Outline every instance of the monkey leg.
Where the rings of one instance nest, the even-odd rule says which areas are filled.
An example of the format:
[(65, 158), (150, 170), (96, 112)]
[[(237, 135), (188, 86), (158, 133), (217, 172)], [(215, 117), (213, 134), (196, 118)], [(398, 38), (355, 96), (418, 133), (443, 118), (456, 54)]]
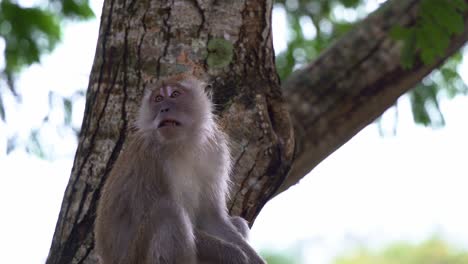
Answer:
[[(247, 256), (248, 262), (246, 263), (253, 264), (264, 264), (266, 263), (255, 251), (247, 242), (244, 238), (242, 234), (243, 232), (245, 235), (245, 224), (246, 226), (245, 220), (241, 219), (242, 221), (238, 219), (233, 221), (241, 226), (243, 230), (239, 230), (232, 221), (226, 221), (222, 219), (211, 219), (215, 221), (210, 223), (217, 228), (212, 230), (215, 231), (214, 235), (222, 240), (226, 241), (235, 245), (239, 247)], [(241, 222), (244, 221), (244, 223)]]
[(241, 249), (235, 245), (215, 237), (199, 229), (195, 229), (195, 234), (197, 251), (199, 262), (201, 264), (243, 264), (248, 263), (247, 257)]
[(192, 224), (186, 212), (175, 204), (169, 201), (157, 201), (154, 207), (148, 211), (139, 225), (139, 229), (132, 247), (133, 249), (126, 262), (121, 264), (196, 264), (196, 254), (195, 241)]

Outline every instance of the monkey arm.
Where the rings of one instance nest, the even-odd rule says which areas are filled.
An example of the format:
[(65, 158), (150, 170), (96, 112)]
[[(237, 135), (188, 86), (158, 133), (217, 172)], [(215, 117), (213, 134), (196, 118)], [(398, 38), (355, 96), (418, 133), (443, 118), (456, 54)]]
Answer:
[(241, 264), (248, 263), (247, 255), (242, 251), (239, 247), (235, 245), (217, 238), (199, 229), (194, 230), (197, 252), (198, 260), (209, 263), (237, 264)]

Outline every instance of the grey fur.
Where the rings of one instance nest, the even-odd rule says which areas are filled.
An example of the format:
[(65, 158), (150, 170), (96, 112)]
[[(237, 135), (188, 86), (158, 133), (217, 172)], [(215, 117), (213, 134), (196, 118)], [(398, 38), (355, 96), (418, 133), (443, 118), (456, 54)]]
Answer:
[[(226, 136), (218, 127), (212, 113), (212, 104), (203, 90), (202, 83), (189, 75), (165, 80), (144, 96), (136, 123), (137, 130), (130, 140), (128, 147), (119, 156), (103, 189), (97, 212), (95, 231), (96, 249), (102, 264), (187, 264), (216, 263), (239, 264), (248, 263), (256, 264), (265, 263), (247, 243), (248, 226), (242, 218), (229, 216), (225, 207), (231, 163)], [(154, 98), (163, 87), (174, 87), (183, 93), (176, 98), (168, 97), (158, 103)], [(159, 128), (163, 120), (177, 120), (181, 126)]]

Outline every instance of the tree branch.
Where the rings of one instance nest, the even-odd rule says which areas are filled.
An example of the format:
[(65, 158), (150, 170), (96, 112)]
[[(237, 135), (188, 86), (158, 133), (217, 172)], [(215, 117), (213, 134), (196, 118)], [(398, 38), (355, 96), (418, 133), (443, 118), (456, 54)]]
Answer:
[(414, 24), (417, 18), (417, 13), (421, 0), (404, 1), (398, 0), (391, 0), (363, 21), (326, 51), (316, 60), (305, 68), (294, 73), (283, 85), (284, 95), (289, 105), (296, 135), (296, 144), (295, 159), (290, 173), (277, 194), (295, 184), (323, 160), (394, 104), (400, 96), (412, 88), (434, 69), (459, 49), (468, 40), (468, 12), (465, 16), (465, 27), (463, 33), (453, 37), (444, 55), (428, 66), (417, 60), (412, 69), (404, 69), (400, 63), (401, 44), (391, 39), (389, 33), (393, 26), (398, 25), (406, 26)]

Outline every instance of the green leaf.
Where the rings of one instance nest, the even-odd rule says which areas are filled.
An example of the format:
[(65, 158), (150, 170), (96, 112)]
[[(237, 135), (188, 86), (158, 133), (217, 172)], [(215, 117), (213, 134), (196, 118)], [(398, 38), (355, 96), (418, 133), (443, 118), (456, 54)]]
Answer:
[[(404, 41), (402, 53), (402, 64), (404, 68), (412, 67), (415, 57), (408, 53), (418, 51), (421, 59), (425, 64), (433, 64), (436, 58), (443, 55), (449, 44), (452, 35), (461, 33), (464, 29), (464, 25), (463, 10), (466, 10), (468, 5), (463, 1), (462, 2), (449, 0), (422, 0), (417, 20), (413, 26), (407, 27), (396, 26), (390, 31), (390, 36), (395, 39)], [(415, 35), (412, 37), (409, 35)]]
[(24, 7), (11, 0), (2, 0), (0, 3), (0, 37), (4, 38), (5, 44), (4, 54), (5, 60), (5, 73), (8, 74), (16, 73), (24, 67), (40, 61), (40, 56), (44, 53), (52, 51), (61, 38), (61, 21), (65, 18), (73, 18), (86, 19), (94, 16), (87, 0), (50, 0), (53, 2), (59, 3), (61, 8), (53, 8), (58, 5), (47, 5), (48, 9), (36, 7)]
[(445, 121), (440, 109), (437, 96), (439, 91), (439, 86), (432, 82), (428, 84), (420, 83), (417, 87), (410, 92), (410, 97), (412, 109), (413, 116), (414, 122), (422, 124), (426, 126), (440, 127), (445, 125)]
[(48, 11), (37, 8), (24, 8), (7, 0), (0, 2), (0, 21), (4, 21), (1, 24), (8, 23), (9, 29), (1, 32), (6, 44), (5, 51), (6, 66), (5, 70), (7, 74), (19, 71), (23, 67), (39, 61), (40, 54), (45, 51), (51, 51), (60, 39), (61, 33), (59, 22), (55, 15)]
[(424, 126), (428, 126), (430, 123), (430, 118), (428, 113), (425, 107), (424, 106), (425, 99), (420, 90), (422, 86), (424, 90), (424, 85), (420, 84), (412, 91), (410, 93), (411, 106), (413, 115), (413, 120), (417, 123), (423, 124)]
[(440, 71), (444, 79), (444, 81), (448, 82), (452, 82), (453, 81), (457, 78), (459, 78), (459, 77), (458, 73), (454, 70), (449, 68), (442, 68)]
[(457, 17), (461, 18), (463, 24), (463, 19), (460, 15), (455, 8), (451, 7), (445, 3), (444, 4), (445, 0), (441, 1), (429, 1), (427, 0), (423, 2), (421, 9), (421, 17), (426, 19), (425, 24), (429, 25), (434, 24), (441, 26), (449, 35), (458, 32), (456, 28), (459, 22), (456, 18)]
[[(417, 43), (416, 46), (420, 51), (420, 55), (422, 60), (425, 64), (429, 64), (433, 63), (438, 55), (443, 53), (445, 47), (439, 39), (434, 38), (433, 29), (425, 24), (419, 28), (416, 32)], [(445, 38), (445, 36), (441, 36), (441, 38)]]
[(468, 4), (463, 0), (453, 0), (448, 2), (448, 4), (452, 6), (459, 11), (462, 12), (466, 11), (468, 8)]
[(429, 25), (433, 23), (438, 24), (442, 26), (450, 33), (455, 33), (456, 31), (455, 27), (457, 26), (457, 20), (454, 18), (461, 15), (456, 11), (456, 9), (447, 4), (445, 0), (425, 0), (421, 3), (421, 7), (419, 15), (420, 18), (425, 19), (424, 23)]
[(71, 17), (75, 17), (85, 19), (94, 17), (94, 14), (92, 10), (89, 5), (87, 0), (61, 0), (62, 4), (62, 11), (65, 16)]
[(394, 25), (390, 31), (390, 35), (393, 39), (398, 40), (403, 40), (409, 37), (410, 33), (411, 35), (412, 33), (411, 29), (402, 27), (403, 26), (397, 25), (395, 27)]
[(340, 1), (343, 5), (344, 6), (348, 8), (352, 8), (357, 7), (360, 3), (362, 1), (358, 0), (340, 0)]
[(408, 36), (404, 39), (404, 43), (403, 48), (401, 54), (401, 61), (403, 68), (408, 69), (412, 67), (414, 63), (416, 55), (416, 36), (413, 34), (408, 34)]

